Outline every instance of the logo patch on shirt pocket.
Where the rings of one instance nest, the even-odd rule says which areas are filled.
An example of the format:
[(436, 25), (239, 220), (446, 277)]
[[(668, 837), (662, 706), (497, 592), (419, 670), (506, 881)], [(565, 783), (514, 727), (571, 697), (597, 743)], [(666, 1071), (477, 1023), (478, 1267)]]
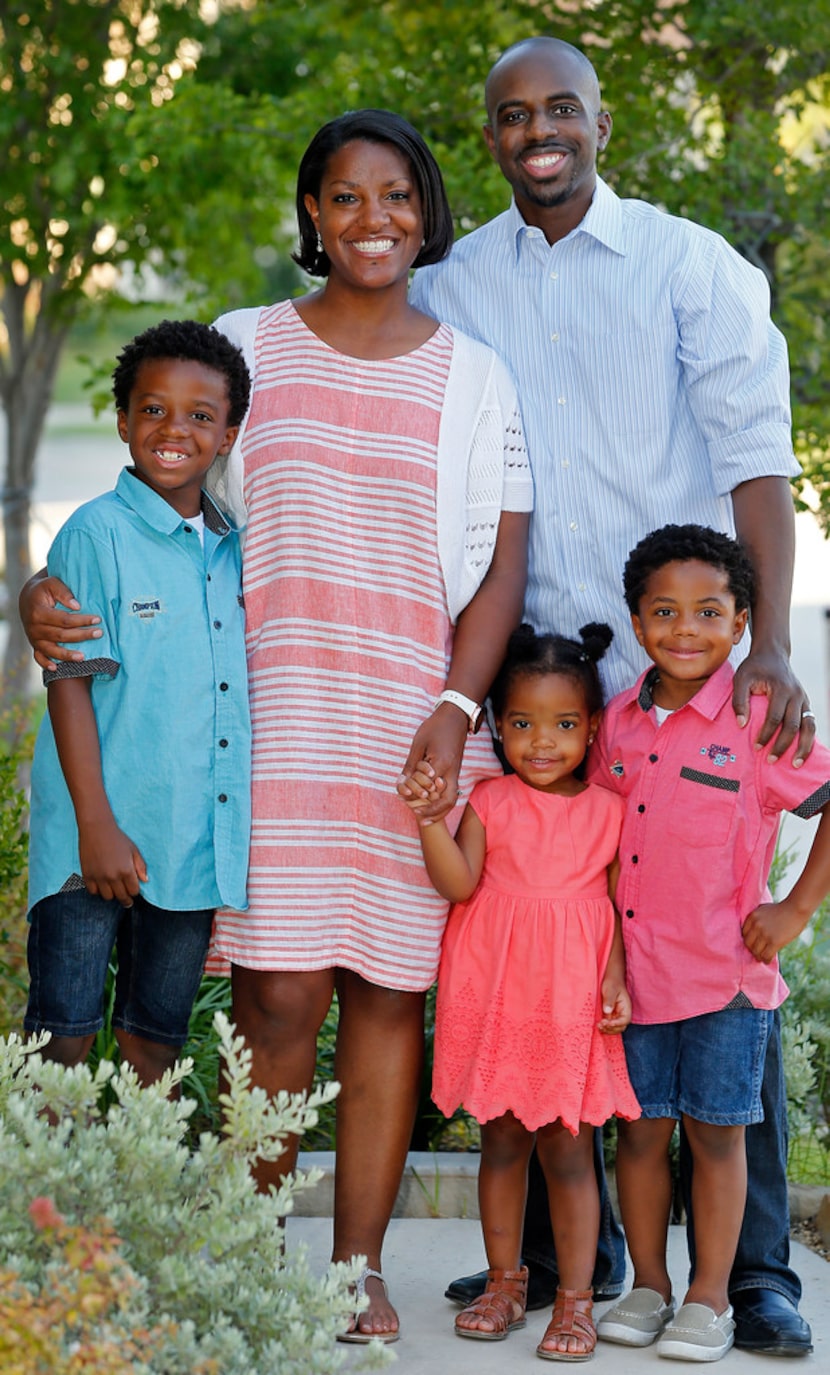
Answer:
[(165, 611), (164, 601), (158, 597), (148, 597), (144, 598), (134, 598), (128, 602), (128, 611), (130, 615), (139, 619), (151, 619)]

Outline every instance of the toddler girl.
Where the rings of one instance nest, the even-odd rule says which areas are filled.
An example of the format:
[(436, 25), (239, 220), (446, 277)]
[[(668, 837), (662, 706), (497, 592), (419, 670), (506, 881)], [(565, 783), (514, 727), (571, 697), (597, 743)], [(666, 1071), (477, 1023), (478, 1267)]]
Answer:
[[(609, 791), (585, 784), (577, 775), (600, 720), (602, 697), (596, 664), (613, 637), (607, 625), (588, 625), (579, 632), (583, 643), (519, 627), (490, 698), (510, 775), (476, 785), (454, 839), (444, 821), (423, 820), (420, 833), (427, 870), (436, 889), (452, 903), (438, 980), (433, 1099), (447, 1116), (461, 1104), (481, 1123), (480, 1208), (489, 1268), (485, 1293), (456, 1317), (457, 1334), (481, 1340), (500, 1340), (525, 1322), (527, 1270), (519, 1265), (528, 1162), (535, 1141), (547, 1184), (560, 1278), (552, 1318), (536, 1354), (550, 1360), (586, 1360), (596, 1344), (590, 1285), (598, 1237), (599, 1201), (593, 1158), (593, 1127), (616, 1113), (631, 1119), (639, 1115), (619, 1036), (630, 1020), (621, 935), (610, 897), (623, 809)], [(409, 804), (418, 815), (441, 786), (425, 761), (408, 782)]]

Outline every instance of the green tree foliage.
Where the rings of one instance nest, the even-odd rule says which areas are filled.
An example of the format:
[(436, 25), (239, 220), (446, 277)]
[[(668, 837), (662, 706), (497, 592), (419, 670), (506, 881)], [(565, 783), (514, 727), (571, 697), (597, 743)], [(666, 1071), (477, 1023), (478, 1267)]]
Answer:
[[(805, 7), (794, 0), (615, 0), (560, 0), (556, 3), (449, 0), (416, 6), (408, 0), (391, 0), (369, 7), (354, 0), (271, 5), (259, 0), (249, 13), (219, 20), (196, 78), (222, 76), (240, 91), (279, 89), (285, 128), (294, 130), (296, 157), (318, 124), (352, 106), (379, 105), (397, 109), (418, 125), (439, 157), (461, 233), (505, 208), (507, 191), (481, 140), (484, 77), (491, 62), (511, 41), (546, 32), (586, 48), (596, 64), (616, 124), (601, 170), (620, 195), (643, 197), (718, 230), (768, 276), (775, 318), (788, 337), (792, 369), (795, 432), (799, 456), (820, 500), (820, 521), (830, 531), (830, 345), (826, 323), (830, 309), (830, 233), (827, 228), (830, 145), (830, 0)], [(286, 18), (294, 66), (285, 60)]]
[[(150, 269), (178, 292), (177, 304), (208, 318), (214, 309), (255, 301), (268, 291), (266, 269), (286, 260), (291, 231), (291, 190), (298, 157), (319, 124), (348, 108), (374, 104), (400, 110), (422, 130), (440, 159), (461, 233), (505, 207), (506, 189), (481, 140), (483, 79), (490, 64), (507, 44), (533, 33), (550, 32), (586, 48), (595, 60), (616, 126), (601, 170), (621, 195), (641, 196), (718, 229), (768, 275), (776, 318), (790, 342), (797, 449), (819, 498), (821, 523), (830, 530), (830, 345), (826, 323), (830, 298), (828, 210), (830, 1), (727, 0), (451, 0), (413, 5), (409, 0), (218, 0), (206, 19), (197, 0), (8, 0), (0, 12), (0, 363), (0, 394), (9, 424), (4, 502), (8, 584), (12, 598), (28, 570), (28, 506), (35, 454), (61, 348), (73, 319), (111, 296), (114, 270), (130, 264), (137, 295)], [(23, 646), (12, 636), (6, 672)]]
[[(35, 457), (62, 347), (73, 321), (111, 296), (117, 270), (129, 264), (138, 296), (161, 278), (180, 304), (195, 297), (203, 314), (261, 283), (257, 257), (279, 238), (279, 196), (285, 182), (280, 160), (280, 142), (270, 96), (247, 99), (220, 86), (195, 88), (191, 75), (205, 30), (198, 0), (7, 0), (0, 11), (0, 394), (7, 424), (6, 472), (3, 499), (7, 589), (11, 602), (30, 571), (27, 528)], [(13, 682), (25, 651), (13, 617), (6, 658), (6, 685)]]

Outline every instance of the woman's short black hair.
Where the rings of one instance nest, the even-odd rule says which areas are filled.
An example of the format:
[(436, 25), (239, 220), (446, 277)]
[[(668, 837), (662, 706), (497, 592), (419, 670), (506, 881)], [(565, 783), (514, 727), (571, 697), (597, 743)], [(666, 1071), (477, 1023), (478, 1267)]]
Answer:
[(572, 678), (582, 689), (588, 714), (593, 715), (602, 709), (604, 699), (596, 662), (603, 657), (613, 638), (612, 628), (605, 623), (590, 623), (579, 630), (580, 641), (556, 634), (538, 634), (530, 624), (523, 624), (511, 635), (503, 664), (489, 694), (495, 717), (501, 717), (510, 687), (519, 677), (559, 674)]
[(199, 362), (226, 377), (228, 404), (228, 427), (240, 426), (248, 407), (251, 383), (249, 372), (242, 352), (222, 333), (212, 326), (191, 320), (177, 321), (165, 320), (137, 335), (119, 354), (112, 379), (116, 409), (127, 412), (139, 368), (146, 361), (167, 359)]
[(711, 528), (693, 524), (669, 524), (647, 534), (628, 555), (623, 574), (623, 584), (626, 603), (631, 614), (639, 614), (639, 608), (649, 577), (667, 564), (674, 562), (698, 561), (712, 566), (725, 574), (729, 591), (735, 602), (736, 611), (751, 610), (755, 589), (755, 574), (750, 558), (740, 541)]
[(309, 275), (326, 278), (331, 264), (325, 251), (318, 248), (317, 233), (304, 199), (309, 193), (319, 202), (321, 185), (329, 160), (343, 146), (353, 141), (364, 141), (393, 146), (406, 158), (419, 192), (424, 226), (424, 243), (412, 267), (418, 267), (439, 262), (448, 254), (453, 242), (453, 224), (442, 176), (436, 160), (419, 133), (402, 117), (387, 110), (367, 108), (346, 113), (322, 126), (312, 139), (301, 160), (298, 173), (296, 202), (300, 247), (292, 257)]

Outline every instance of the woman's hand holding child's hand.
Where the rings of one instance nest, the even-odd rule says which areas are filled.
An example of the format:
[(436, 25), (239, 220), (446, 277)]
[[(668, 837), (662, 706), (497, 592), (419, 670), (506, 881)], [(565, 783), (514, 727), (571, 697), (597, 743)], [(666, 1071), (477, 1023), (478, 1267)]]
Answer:
[(458, 776), (467, 735), (467, 718), (454, 704), (442, 703), (422, 724), (416, 733), (398, 785), (398, 793), (405, 801), (410, 802), (409, 782), (419, 772), (431, 778), (434, 790), (428, 799), (421, 795), (423, 818), (421, 824), (442, 818), (450, 812), (458, 800)]
[(415, 814), (420, 825), (425, 826), (431, 825), (434, 817), (421, 815), (427, 807), (434, 808), (440, 803), (445, 787), (444, 780), (436, 776), (432, 767), (423, 759), (410, 775), (403, 774), (397, 783), (397, 792)]

